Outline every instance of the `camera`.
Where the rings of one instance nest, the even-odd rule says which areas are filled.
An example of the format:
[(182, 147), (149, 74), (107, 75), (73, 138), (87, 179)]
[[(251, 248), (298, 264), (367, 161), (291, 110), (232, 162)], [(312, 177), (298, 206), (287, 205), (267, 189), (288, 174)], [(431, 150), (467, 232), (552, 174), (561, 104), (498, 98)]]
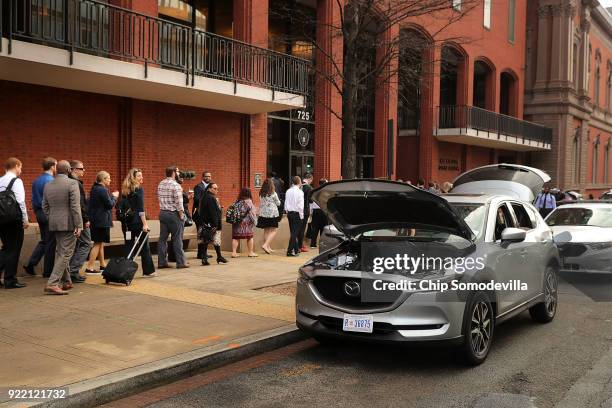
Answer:
[(195, 172), (191, 170), (181, 170), (183, 171), (179, 171), (178, 177), (181, 179), (187, 180), (191, 180), (195, 178)]

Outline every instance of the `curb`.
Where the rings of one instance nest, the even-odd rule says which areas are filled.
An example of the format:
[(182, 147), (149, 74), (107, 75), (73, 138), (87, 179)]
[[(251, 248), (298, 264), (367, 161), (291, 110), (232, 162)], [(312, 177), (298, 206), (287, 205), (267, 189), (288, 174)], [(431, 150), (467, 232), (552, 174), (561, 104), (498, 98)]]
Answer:
[[(304, 334), (300, 332), (294, 324), (289, 324), (278, 328), (232, 340), (228, 343), (206, 347), (138, 366), (107, 374), (94, 378), (67, 385), (70, 395), (65, 399), (48, 401), (40, 403), (18, 404), (22, 407), (26, 406), (52, 408), (91, 407), (132, 395), (136, 392), (174, 381), (214, 367), (220, 366), (288, 345), (306, 338)], [(14, 406), (11, 401), (6, 405), (0, 402), (0, 407), (9, 406)]]

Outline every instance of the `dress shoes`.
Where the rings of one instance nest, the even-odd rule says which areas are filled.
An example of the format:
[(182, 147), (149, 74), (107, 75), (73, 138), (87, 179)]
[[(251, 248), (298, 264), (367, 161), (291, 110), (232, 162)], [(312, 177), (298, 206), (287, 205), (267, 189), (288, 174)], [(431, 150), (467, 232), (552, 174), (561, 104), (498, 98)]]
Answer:
[(23, 265), (23, 268), (26, 273), (33, 276), (34, 275), (35, 275), (34, 267), (33, 266)]
[(62, 285), (62, 289), (63, 291), (67, 291), (71, 290), (74, 287), (72, 283), (69, 283), (67, 282)]
[(86, 277), (79, 275), (77, 276), (71, 277), (72, 284), (73, 283), (84, 283), (86, 281)]
[(185, 269), (190, 267), (189, 264), (184, 264), (186, 265), (178, 265), (177, 264), (176, 269)]
[(44, 293), (50, 295), (68, 295), (68, 292), (67, 292), (63, 290), (58, 286), (48, 286), (44, 288)]
[(171, 267), (168, 265), (161, 265), (163, 266), (158, 266), (158, 269), (167, 269)]
[(4, 285), (5, 289), (14, 289), (23, 288), (27, 286), (26, 284), (16, 281), (11, 282), (7, 282), (5, 281)]

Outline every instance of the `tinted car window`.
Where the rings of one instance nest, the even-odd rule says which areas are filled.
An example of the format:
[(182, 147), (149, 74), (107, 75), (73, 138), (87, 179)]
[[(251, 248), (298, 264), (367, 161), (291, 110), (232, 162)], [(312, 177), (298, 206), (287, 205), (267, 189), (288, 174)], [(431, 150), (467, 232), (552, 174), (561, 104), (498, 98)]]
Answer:
[(531, 218), (523, 206), (523, 205), (516, 203), (511, 203), (512, 207), (516, 217), (518, 223), (518, 227), (523, 229), (530, 230), (534, 228)]
[(501, 236), (504, 229), (514, 227), (514, 224), (509, 210), (506, 204), (503, 204), (498, 207), (496, 214), (495, 235), (495, 240), (501, 240)]
[(549, 226), (557, 226), (561, 225), (572, 226), (570, 225), (580, 226), (612, 227), (612, 208), (585, 208), (576, 207), (572, 208), (559, 208), (557, 209), (547, 217), (546, 221)]

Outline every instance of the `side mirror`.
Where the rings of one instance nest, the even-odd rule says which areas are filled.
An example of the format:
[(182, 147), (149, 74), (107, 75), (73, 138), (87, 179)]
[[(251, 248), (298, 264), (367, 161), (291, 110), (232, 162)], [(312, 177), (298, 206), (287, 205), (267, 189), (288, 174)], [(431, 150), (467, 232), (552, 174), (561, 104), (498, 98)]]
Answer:
[(514, 242), (521, 242), (525, 240), (526, 236), (526, 231), (522, 229), (518, 228), (505, 228), (502, 232), (501, 239), (502, 243), (509, 242), (507, 243)]

